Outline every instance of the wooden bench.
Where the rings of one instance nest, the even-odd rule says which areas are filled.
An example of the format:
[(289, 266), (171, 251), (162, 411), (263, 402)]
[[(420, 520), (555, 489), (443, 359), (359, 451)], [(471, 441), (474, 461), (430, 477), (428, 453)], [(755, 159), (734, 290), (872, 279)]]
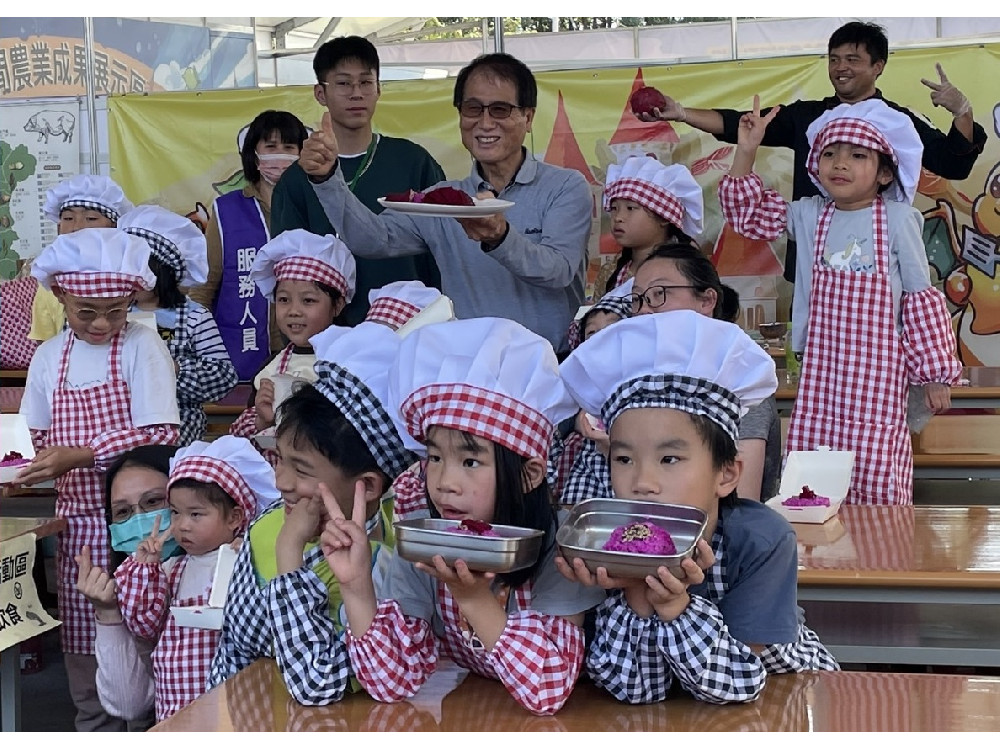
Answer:
[(27, 373), (27, 370), (22, 370), (0, 369), (0, 386), (25, 386)]

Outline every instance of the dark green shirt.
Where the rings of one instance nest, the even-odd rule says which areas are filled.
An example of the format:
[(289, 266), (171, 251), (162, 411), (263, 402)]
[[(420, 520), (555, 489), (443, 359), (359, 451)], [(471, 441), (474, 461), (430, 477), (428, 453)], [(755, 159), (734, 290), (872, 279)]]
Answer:
[[(445, 179), (442, 168), (424, 148), (408, 140), (380, 135), (376, 149), (369, 165), (354, 186), (354, 193), (367, 208), (377, 214), (383, 210), (377, 199), (391, 192), (404, 192), (409, 189), (423, 190)], [(425, 252), (417, 255), (377, 260), (355, 256), (357, 271), (356, 290), (353, 299), (343, 313), (343, 323), (353, 325), (362, 321), (369, 308), (368, 291), (398, 280), (417, 280), (439, 289), (441, 285), (440, 273), (431, 253)], [(271, 229), (273, 237), (289, 229), (301, 228), (319, 235), (336, 233), (301, 167), (297, 163), (290, 166), (274, 188), (271, 210)], [(340, 160), (340, 167), (349, 184), (365, 160), (365, 154)]]

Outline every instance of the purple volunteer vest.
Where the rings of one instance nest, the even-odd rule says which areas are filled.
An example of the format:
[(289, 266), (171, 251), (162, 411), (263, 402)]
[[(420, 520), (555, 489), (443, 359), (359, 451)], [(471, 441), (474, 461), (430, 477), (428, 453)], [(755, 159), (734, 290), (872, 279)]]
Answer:
[(221, 336), (241, 381), (250, 381), (270, 357), (268, 324), (269, 312), (268, 300), (250, 280), (249, 272), (257, 251), (271, 238), (257, 199), (243, 195), (240, 189), (218, 197), (214, 203), (222, 241), (223, 271), (213, 311)]

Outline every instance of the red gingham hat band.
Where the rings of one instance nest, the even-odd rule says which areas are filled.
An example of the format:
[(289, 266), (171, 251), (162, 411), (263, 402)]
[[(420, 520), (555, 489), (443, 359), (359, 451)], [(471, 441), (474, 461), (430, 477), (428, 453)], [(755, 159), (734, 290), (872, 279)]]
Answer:
[(181, 479), (191, 479), (201, 482), (218, 485), (237, 503), (244, 513), (244, 528), (255, 515), (257, 502), (256, 495), (240, 474), (226, 462), (216, 458), (202, 455), (183, 457), (171, 468), (167, 489)]
[(386, 324), (395, 331), (421, 311), (419, 307), (403, 300), (391, 297), (379, 297), (372, 304), (364, 320)]
[(652, 211), (659, 216), (669, 221), (676, 227), (682, 227), (684, 212), (682, 204), (673, 194), (648, 182), (630, 178), (625, 178), (616, 181), (606, 188), (604, 195), (604, 204), (605, 210), (609, 210), (612, 199), (624, 199), (633, 201)]
[(340, 272), (331, 266), (314, 258), (299, 256), (293, 256), (277, 262), (274, 266), (274, 276), (276, 282), (283, 280), (299, 280), (323, 283), (336, 289), (346, 297), (349, 291), (346, 279)]
[(138, 290), (146, 288), (141, 277), (117, 272), (70, 272), (53, 275), (53, 283), (68, 293), (77, 297), (96, 298), (111, 298), (126, 297)]
[(852, 118), (838, 118), (826, 125), (817, 135), (810, 151), (808, 165), (809, 172), (818, 176), (818, 167), (820, 155), (823, 149), (830, 144), (841, 142), (864, 147), (889, 155), (894, 163), (898, 163), (894, 150), (879, 130), (866, 121)]
[(425, 441), (431, 427), (439, 426), (464, 431), (501, 445), (521, 456), (547, 459), (554, 428), (545, 416), (534, 409), (508, 396), (468, 384), (453, 383), (425, 385), (419, 388), (403, 401), (400, 410), (409, 432), (416, 440)]

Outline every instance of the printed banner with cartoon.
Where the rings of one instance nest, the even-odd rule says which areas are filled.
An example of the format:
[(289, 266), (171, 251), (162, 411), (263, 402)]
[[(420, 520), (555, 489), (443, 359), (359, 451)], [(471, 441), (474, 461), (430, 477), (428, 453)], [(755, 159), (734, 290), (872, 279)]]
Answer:
[[(690, 107), (749, 107), (756, 92), (764, 105), (831, 95), (825, 55), (786, 58), (538, 73), (539, 102), (527, 146), (541, 159), (579, 170), (592, 186), (595, 229), (591, 243), (590, 282), (596, 277), (601, 261), (617, 251), (600, 199), (607, 166), (632, 154), (653, 154), (666, 163), (685, 163), (705, 190), (706, 228), (699, 240), (724, 277), (741, 295), (744, 325), (753, 330), (760, 322), (787, 319), (792, 287), (781, 278), (785, 242), (752, 242), (736, 236), (721, 220), (716, 193), (718, 181), (732, 163), (733, 147), (680, 123), (642, 123), (626, 107), (630, 92), (643, 85), (652, 85)], [(982, 71), (996, 69), (1000, 44), (895, 51), (878, 83), (886, 97), (926, 115), (941, 131), (950, 129), (950, 114), (933, 106), (922, 78), (936, 80), (935, 63), (940, 61), (950, 80), (972, 100), (975, 116), (991, 136), (971, 176), (958, 184), (924, 173), (916, 205), (926, 214), (924, 237), (933, 280), (947, 292), (965, 364), (1000, 365), (1000, 284), (996, 277), (1000, 223), (1000, 148), (994, 109), (1000, 110), (1000, 98)], [(108, 101), (112, 174), (134, 202), (156, 202), (189, 216), (203, 226), (213, 197), (242, 186), (236, 136), (262, 109), (287, 109), (317, 128), (323, 111), (307, 85), (272, 89), (113, 97)], [(452, 104), (454, 79), (385, 82), (375, 118), (376, 129), (389, 135), (409, 137), (425, 146), (439, 160), (450, 179), (463, 177), (471, 161), (460, 140), (457, 114)], [(768, 183), (787, 196), (791, 194), (792, 151), (763, 148), (756, 165)]]

